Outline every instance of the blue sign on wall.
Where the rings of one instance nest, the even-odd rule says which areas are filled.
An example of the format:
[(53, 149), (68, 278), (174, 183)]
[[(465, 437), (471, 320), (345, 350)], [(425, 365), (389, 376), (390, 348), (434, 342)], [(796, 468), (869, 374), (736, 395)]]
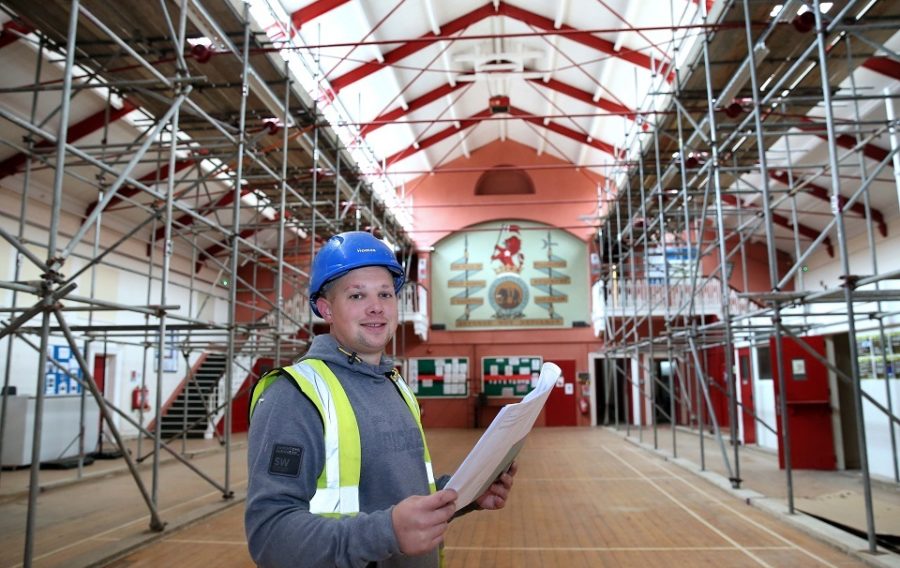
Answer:
[[(56, 395), (77, 394), (81, 394), (81, 385), (76, 381), (72, 379), (56, 365), (48, 364), (46, 375), (45, 395)], [(82, 379), (82, 372), (74, 355), (68, 345), (56, 345), (52, 347), (52, 358), (64, 368), (67, 369), (72, 376)]]

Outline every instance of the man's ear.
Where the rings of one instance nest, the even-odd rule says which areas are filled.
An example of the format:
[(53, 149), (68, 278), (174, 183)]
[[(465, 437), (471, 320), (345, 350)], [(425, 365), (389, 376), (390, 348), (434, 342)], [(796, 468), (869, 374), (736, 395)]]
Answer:
[(316, 299), (316, 306), (323, 318), (327, 323), (332, 323), (332, 312), (331, 308), (330, 303), (324, 296), (321, 296)]

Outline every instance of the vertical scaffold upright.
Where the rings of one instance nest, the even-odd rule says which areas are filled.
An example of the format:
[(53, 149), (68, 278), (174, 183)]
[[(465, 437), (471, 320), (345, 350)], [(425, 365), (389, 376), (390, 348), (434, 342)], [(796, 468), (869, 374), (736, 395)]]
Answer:
[[(335, 232), (364, 228), (384, 236), (402, 250), (411, 246), (406, 230), (369, 181), (371, 173), (354, 166), (347, 143), (331, 129), (316, 105), (321, 93), (305, 86), (296, 73), (313, 58), (296, 56), (304, 46), (285, 52), (286, 41), (272, 41), (252, 10), (276, 10), (272, 2), (174, 0), (150, 3), (129, 3), (129, 10), (102, 0), (5, 1), (1, 9), (18, 24), (20, 48), (34, 53), (33, 62), (15, 61), (35, 78), (28, 84), (0, 87), (0, 96), (31, 95), (30, 109), (0, 105), (4, 147), (17, 153), (0, 164), (0, 177), (19, 181), (20, 212), (1, 211), (0, 235), (17, 254), (14, 280), (0, 282), (12, 300), (4, 304), (0, 335), (7, 345), (3, 384), (8, 387), (18, 356), (29, 346), (36, 352), (36, 398), (24, 562), (33, 563), (40, 477), (42, 418), (47, 369), (59, 370), (99, 405), (104, 430), (114, 439), (150, 512), (150, 529), (160, 531), (166, 524), (160, 513), (160, 457), (167, 453), (230, 500), (234, 494), (230, 456), (221, 472), (204, 472), (173, 444), (198, 423), (210, 433), (221, 418), (225, 456), (231, 455), (232, 402), (246, 392), (235, 389), (252, 382), (256, 362), (281, 363), (303, 350), (314, 333), (305, 294), (309, 259), (317, 246)], [(144, 407), (127, 409), (127, 392), (114, 397), (98, 388), (93, 361), (99, 344), (135, 352), (141, 371), (138, 386), (155, 392), (148, 415), (160, 416), (171, 388), (164, 374), (167, 350), (183, 353), (190, 383), (198, 361), (210, 353), (226, 354), (222, 394), (206, 399), (206, 414), (174, 436), (162, 434), (161, 420), (145, 421)], [(61, 341), (71, 349), (79, 368), (61, 368), (48, 349)], [(139, 473), (139, 463), (152, 457), (150, 488)], [(137, 452), (133, 457), (121, 429), (138, 433)], [(320, 180), (332, 178), (335, 192), (317, 191)], [(141, 439), (152, 440), (152, 451), (141, 456)], [(90, 295), (76, 295), (76, 288), (87, 284)], [(9, 389), (4, 388), (2, 405), (6, 409)], [(146, 301), (135, 300), (146, 286)]]
[[(678, 425), (690, 427), (699, 438), (701, 469), (711, 465), (703, 441), (711, 429), (720, 451), (721, 465), (735, 488), (753, 480), (741, 479), (740, 422), (745, 418), (780, 441), (789, 513), (795, 513), (794, 468), (787, 396), (778, 396), (773, 417), (765, 418), (741, 399), (736, 349), (753, 346), (769, 349), (776, 393), (786, 393), (786, 344), (796, 345), (851, 389), (869, 550), (877, 551), (864, 412), (875, 412), (889, 429), (894, 481), (900, 481), (891, 386), (894, 376), (887, 354), (887, 328), (898, 324), (897, 268), (884, 270), (887, 258), (877, 254), (876, 228), (884, 239), (899, 203), (886, 195), (897, 188), (898, 147), (893, 109), (900, 58), (895, 51), (900, 5), (890, 2), (846, 1), (823, 4), (818, 1), (756, 2), (711, 2), (689, 22), (672, 20), (675, 25), (698, 25), (700, 37), (674, 31), (666, 48), (669, 61), (660, 61), (654, 91), (641, 106), (648, 128), (636, 122), (627, 127), (628, 144), (612, 173), (618, 192), (607, 199), (598, 248), (602, 257), (600, 285), (604, 287), (603, 354), (610, 361), (631, 360), (631, 367), (624, 377), (630, 408), (619, 408), (620, 396), (614, 396), (616, 423), (624, 422), (626, 436), (652, 426), (655, 447), (660, 418), (672, 426), (671, 452), (677, 456)], [(882, 349), (876, 377), (884, 380), (884, 404), (863, 388), (856, 339), (860, 323), (877, 334)], [(841, 333), (849, 337), (848, 364), (840, 368), (800, 338)], [(661, 380), (656, 359), (666, 357), (671, 380)], [(620, 389), (611, 364), (605, 366), (604, 380)], [(719, 419), (729, 422), (725, 432), (719, 430)]]

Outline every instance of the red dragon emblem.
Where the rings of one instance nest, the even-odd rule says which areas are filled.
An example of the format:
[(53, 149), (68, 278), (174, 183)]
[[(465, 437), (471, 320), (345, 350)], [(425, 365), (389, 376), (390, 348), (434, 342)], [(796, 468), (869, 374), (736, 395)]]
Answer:
[[(498, 242), (494, 248), (494, 252), (491, 257), (491, 261), (498, 260), (502, 265), (496, 270), (499, 272), (520, 272), (524, 263), (525, 257), (523, 252), (521, 252), (522, 244), (520, 237), (520, 227), (517, 225), (511, 225), (507, 227), (502, 227), (498, 238)], [(498, 243), (503, 234), (505, 228), (508, 232), (508, 236), (503, 240), (503, 244)]]

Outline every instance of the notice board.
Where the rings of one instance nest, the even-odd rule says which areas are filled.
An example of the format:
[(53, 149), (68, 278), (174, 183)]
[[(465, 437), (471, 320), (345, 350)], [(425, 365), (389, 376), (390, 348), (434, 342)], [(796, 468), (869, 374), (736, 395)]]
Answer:
[(445, 358), (412, 358), (408, 360), (408, 371), (406, 375), (407, 382), (415, 395), (420, 398), (437, 397), (468, 397), (468, 376), (469, 366), (467, 357), (447, 357)]
[(509, 356), (505, 357), (482, 357), (482, 390), (487, 396), (500, 397), (521, 397), (526, 395), (534, 388), (538, 381), (543, 360), (541, 356)]

